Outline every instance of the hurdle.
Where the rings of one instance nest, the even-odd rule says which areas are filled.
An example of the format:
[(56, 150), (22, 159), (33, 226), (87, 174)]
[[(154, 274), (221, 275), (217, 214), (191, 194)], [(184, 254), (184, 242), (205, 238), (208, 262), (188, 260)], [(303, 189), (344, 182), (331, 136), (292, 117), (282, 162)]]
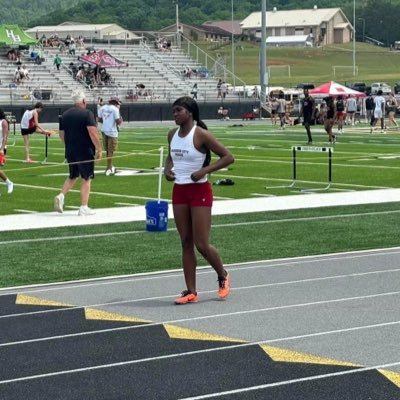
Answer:
[(48, 153), (48, 135), (45, 135), (45, 155), (44, 159), (41, 163), (41, 164), (45, 164), (47, 163)]
[[(288, 185), (282, 186), (268, 186), (264, 189), (273, 189), (284, 188), (296, 190), (299, 190), (303, 192), (324, 191), (330, 189), (332, 182), (332, 158), (334, 150), (332, 147), (303, 146), (292, 146), (292, 183)], [(297, 175), (297, 152), (313, 152), (328, 153), (328, 176), (327, 185), (322, 188), (307, 188), (295, 186), (298, 180)]]

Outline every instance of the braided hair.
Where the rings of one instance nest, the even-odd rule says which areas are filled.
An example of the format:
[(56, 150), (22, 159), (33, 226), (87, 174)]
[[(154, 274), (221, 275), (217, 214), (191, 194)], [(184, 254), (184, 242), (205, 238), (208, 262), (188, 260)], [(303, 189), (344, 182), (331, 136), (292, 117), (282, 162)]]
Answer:
[[(173, 107), (178, 106), (180, 106), (186, 109), (190, 112), (192, 113), (193, 119), (195, 121), (196, 121), (197, 126), (207, 130), (208, 129), (206, 124), (200, 119), (199, 112), (199, 108), (197, 102), (192, 98), (188, 96), (184, 96), (179, 98), (173, 103)], [(203, 167), (209, 165), (211, 160), (211, 154), (210, 150), (207, 150), (206, 155), (206, 157), (203, 164)]]
[(192, 113), (193, 119), (194, 120), (196, 121), (197, 125), (204, 129), (208, 129), (205, 123), (200, 119), (199, 112), (199, 108), (197, 103), (195, 100), (188, 96), (184, 96), (179, 98), (173, 103), (173, 107), (175, 106), (179, 106), (183, 107)]

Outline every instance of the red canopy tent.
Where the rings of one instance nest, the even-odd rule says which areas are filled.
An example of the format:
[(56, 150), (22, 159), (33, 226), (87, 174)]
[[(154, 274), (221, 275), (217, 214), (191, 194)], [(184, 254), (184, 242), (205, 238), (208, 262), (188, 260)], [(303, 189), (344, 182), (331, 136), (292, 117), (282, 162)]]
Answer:
[(113, 56), (105, 50), (101, 50), (85, 55), (79, 57), (80, 61), (84, 62), (104, 68), (128, 67), (127, 63), (119, 60)]
[(349, 88), (338, 83), (333, 81), (331, 81), (317, 87), (309, 90), (309, 94), (315, 96), (331, 96), (336, 97), (341, 95), (345, 98), (350, 96), (354, 96), (357, 98), (362, 97), (366, 97), (366, 94)]

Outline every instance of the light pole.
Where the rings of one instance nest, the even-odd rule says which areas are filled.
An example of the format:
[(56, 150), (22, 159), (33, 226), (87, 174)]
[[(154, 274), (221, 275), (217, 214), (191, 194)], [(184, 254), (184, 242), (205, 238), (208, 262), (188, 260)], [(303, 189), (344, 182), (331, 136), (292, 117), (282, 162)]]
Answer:
[(181, 43), (180, 38), (181, 40), (180, 36), (179, 21), (179, 0), (173, 0), (174, 5), (175, 3), (176, 17), (176, 43), (179, 48)]
[(355, 41), (356, 31), (355, 26), (356, 22), (355, 13), (355, 0), (353, 0), (353, 76), (357, 75), (356, 74), (356, 58)]
[(260, 56), (260, 83), (261, 87), (260, 96), (260, 103), (262, 107), (266, 100), (266, 91), (268, 83), (267, 81), (266, 66), (267, 61), (266, 56), (266, 23), (267, 25), (266, 16), (266, 0), (261, 0), (261, 33)]
[(231, 43), (232, 47), (231, 48), (231, 52), (232, 62), (231, 60), (232, 65), (231, 67), (233, 78), (233, 85), (235, 88), (235, 63), (234, 65), (235, 60), (235, 56), (234, 37), (234, 17), (233, 4), (233, 0), (231, 0), (231, 31), (232, 29), (231, 36)]
[(357, 19), (362, 21), (362, 41), (365, 42), (365, 18), (359, 18)]
[(179, 5), (178, 0), (175, 0), (174, 3), (175, 3), (176, 13), (176, 32), (178, 36), (179, 34)]

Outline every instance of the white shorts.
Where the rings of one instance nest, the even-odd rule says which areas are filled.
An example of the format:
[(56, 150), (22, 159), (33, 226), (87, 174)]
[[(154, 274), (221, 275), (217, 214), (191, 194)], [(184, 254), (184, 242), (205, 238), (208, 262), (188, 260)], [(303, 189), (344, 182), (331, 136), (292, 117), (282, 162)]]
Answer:
[(383, 113), (381, 109), (375, 109), (374, 112), (374, 116), (377, 120), (377, 118), (382, 118), (383, 114)]

